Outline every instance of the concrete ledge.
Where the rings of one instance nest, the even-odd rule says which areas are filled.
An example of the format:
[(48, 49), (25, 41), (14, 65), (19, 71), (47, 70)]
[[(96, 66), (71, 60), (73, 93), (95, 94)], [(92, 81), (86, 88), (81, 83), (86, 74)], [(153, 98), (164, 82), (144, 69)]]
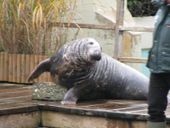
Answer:
[[(38, 101), (34, 103), (30, 104), (28, 103), (16, 104), (12, 107), (0, 109), (0, 128), (38, 128), (39, 126), (53, 128), (91, 128), (89, 127), (96, 128), (146, 128), (146, 123), (147, 119), (146, 108), (147, 107), (145, 103), (137, 101), (118, 101), (114, 101), (100, 102), (96, 102), (80, 103), (77, 105), (61, 105), (60, 102), (54, 102)], [(167, 121), (169, 128), (170, 128), (170, 119), (167, 115)]]
[(42, 125), (45, 126), (56, 128), (145, 128), (146, 126), (146, 122), (144, 121), (123, 120), (117, 119), (110, 119), (102, 117), (83, 116), (71, 114), (67, 114), (48, 111), (44, 111), (43, 113), (42, 111)]
[(99, 117), (115, 119), (129, 120), (142, 121), (146, 121), (148, 116), (145, 114), (139, 114), (133, 113), (126, 111), (107, 110), (103, 109), (96, 109), (82, 108), (67, 106), (56, 105), (52, 105), (48, 104), (48, 105), (43, 104), (39, 104), (39, 107), (41, 111), (50, 111), (55, 113), (57, 112), (61, 113), (68, 114), (78, 115), (82, 117), (82, 116)]
[(39, 110), (38, 105), (31, 105), (29, 106), (18, 106), (4, 109), (0, 109), (0, 116), (9, 115), (18, 114), (27, 113), (28, 114), (34, 112), (39, 112)]
[(0, 128), (37, 128), (39, 126), (40, 122), (40, 113), (38, 112), (30, 112), (30, 113), (14, 114), (10, 115), (6, 115), (0, 116)]

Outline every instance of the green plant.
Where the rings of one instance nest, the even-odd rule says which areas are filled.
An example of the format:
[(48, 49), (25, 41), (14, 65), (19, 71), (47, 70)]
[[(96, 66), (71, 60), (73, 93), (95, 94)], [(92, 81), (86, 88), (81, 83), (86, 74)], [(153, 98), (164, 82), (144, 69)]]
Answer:
[(130, 11), (133, 16), (151, 16), (155, 15), (156, 11), (157, 11), (157, 7), (153, 6), (151, 2), (151, 0), (127, 0), (128, 4), (128, 7)]
[[(0, 0), (0, 36), (3, 48), (7, 51), (11, 53), (32, 53), (41, 54), (46, 52), (46, 50), (49, 50), (50, 40), (51, 42), (51, 34), (52, 28), (51, 23), (54, 22), (64, 22), (62, 21), (70, 22), (74, 16), (74, 10), (76, 6), (76, 0), (22, 0)], [(58, 43), (57, 41), (55, 45), (59, 45), (59, 41)], [(59, 38), (61, 37), (56, 37)]]

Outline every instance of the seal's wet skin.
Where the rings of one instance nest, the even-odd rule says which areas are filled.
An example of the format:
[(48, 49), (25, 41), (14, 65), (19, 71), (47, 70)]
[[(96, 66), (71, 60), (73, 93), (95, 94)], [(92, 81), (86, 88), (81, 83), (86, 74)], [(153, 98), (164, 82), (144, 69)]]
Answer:
[(139, 72), (129, 66), (122, 63), (103, 53), (102, 52), (101, 47), (98, 42), (94, 39), (90, 38), (82, 38), (84, 39), (75, 40), (71, 42), (66, 44), (61, 48), (59, 50), (54, 56), (43, 61), (38, 65), (30, 75), (28, 79), (30, 81), (36, 78), (44, 72), (50, 72), (53, 79), (56, 84), (59, 80), (59, 84), (67, 88), (68, 90), (63, 99), (62, 104), (76, 104), (77, 100), (89, 100), (102, 98), (102, 99), (106, 98), (115, 99), (129, 99), (144, 100), (147, 98), (148, 90), (149, 79)]

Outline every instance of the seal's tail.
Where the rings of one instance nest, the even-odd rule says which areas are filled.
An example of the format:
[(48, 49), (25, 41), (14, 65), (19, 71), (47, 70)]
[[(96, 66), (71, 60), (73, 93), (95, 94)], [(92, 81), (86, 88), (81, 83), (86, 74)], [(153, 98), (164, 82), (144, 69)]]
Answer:
[(51, 65), (50, 58), (49, 58), (45, 60), (39, 63), (39, 64), (31, 73), (28, 78), (28, 82), (33, 80), (38, 77), (44, 72), (49, 72), (50, 70)]

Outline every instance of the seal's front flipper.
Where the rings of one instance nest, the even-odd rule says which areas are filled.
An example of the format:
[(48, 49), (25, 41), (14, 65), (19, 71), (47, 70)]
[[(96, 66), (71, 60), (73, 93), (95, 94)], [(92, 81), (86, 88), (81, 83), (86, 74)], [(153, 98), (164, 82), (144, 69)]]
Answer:
[(88, 80), (90, 81), (80, 81), (82, 82), (78, 84), (78, 83), (76, 84), (75, 82), (75, 85), (67, 91), (61, 103), (62, 104), (66, 104), (70, 105), (71, 104), (73, 105), (77, 103), (77, 101), (83, 97), (88, 97), (88, 96), (91, 91), (92, 94), (95, 89), (95, 86), (92, 85), (95, 85), (90, 83), (92, 83), (90, 79)]
[(28, 81), (31, 81), (38, 77), (44, 72), (49, 72), (50, 70), (51, 65), (50, 58), (49, 58), (45, 60), (39, 63), (39, 64), (32, 72), (29, 76), (28, 79)]
[(62, 105), (67, 104), (76, 104), (77, 101), (79, 96), (78, 97), (77, 90), (74, 86), (73, 88), (69, 89), (65, 95), (63, 101), (61, 101), (61, 104), (64, 104)]

